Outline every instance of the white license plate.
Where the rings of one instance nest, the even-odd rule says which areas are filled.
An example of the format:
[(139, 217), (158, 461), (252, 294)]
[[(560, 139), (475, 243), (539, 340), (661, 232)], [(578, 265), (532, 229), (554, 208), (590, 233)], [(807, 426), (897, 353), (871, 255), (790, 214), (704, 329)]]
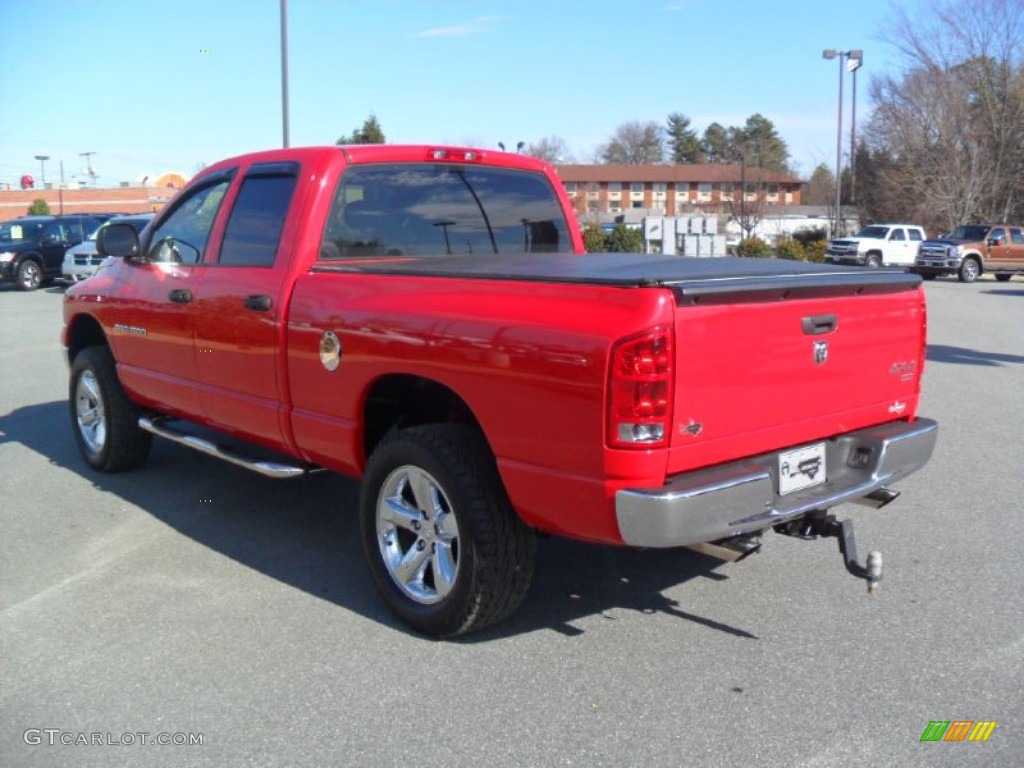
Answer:
[(814, 445), (804, 447), (781, 453), (778, 458), (779, 478), (779, 495), (785, 495), (824, 483), (826, 479), (826, 458), (825, 443), (819, 443)]

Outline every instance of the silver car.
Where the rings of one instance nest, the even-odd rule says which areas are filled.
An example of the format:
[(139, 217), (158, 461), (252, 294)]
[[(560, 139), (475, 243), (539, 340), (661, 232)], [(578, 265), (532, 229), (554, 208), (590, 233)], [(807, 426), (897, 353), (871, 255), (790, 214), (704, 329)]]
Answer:
[(62, 283), (73, 284), (86, 279), (94, 274), (104, 259), (97, 253), (96, 242), (99, 231), (110, 223), (126, 223), (131, 225), (137, 232), (141, 232), (153, 218), (155, 214), (151, 213), (141, 213), (113, 217), (89, 234), (88, 238), (78, 245), (66, 250), (62, 270)]

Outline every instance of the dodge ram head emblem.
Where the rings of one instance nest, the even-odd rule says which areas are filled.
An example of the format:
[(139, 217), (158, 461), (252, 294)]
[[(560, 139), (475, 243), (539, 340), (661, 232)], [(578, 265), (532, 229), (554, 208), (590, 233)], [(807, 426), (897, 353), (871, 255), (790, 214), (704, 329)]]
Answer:
[(814, 360), (816, 365), (822, 365), (826, 362), (828, 355), (828, 343), (825, 341), (816, 341), (814, 344)]

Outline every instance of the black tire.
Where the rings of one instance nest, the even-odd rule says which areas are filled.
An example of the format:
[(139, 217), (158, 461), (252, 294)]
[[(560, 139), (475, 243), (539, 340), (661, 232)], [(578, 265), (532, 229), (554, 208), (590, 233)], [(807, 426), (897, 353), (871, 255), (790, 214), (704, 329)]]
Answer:
[(995, 277), (997, 281), (1002, 282), (1007, 282), (1011, 279), (1012, 275), (1003, 273), (1005, 274), (996, 274)]
[(919, 273), (923, 280), (933, 280), (938, 276), (934, 273)]
[(448, 637), (474, 631), (504, 619), (518, 607), (530, 586), (536, 555), (536, 535), (514, 512), (502, 485), (490, 448), (474, 428), (453, 424), (433, 424), (394, 431), (383, 439), (370, 457), (361, 490), (360, 507), (361, 538), (373, 581), (391, 610), (413, 629), (433, 637)]
[(100, 346), (82, 349), (72, 362), (69, 386), (69, 409), (73, 434), (82, 456), (92, 468), (106, 472), (113, 472), (137, 468), (147, 460), (153, 435), (138, 427), (140, 409), (129, 400), (118, 380), (114, 360), (108, 348)]
[(881, 266), (881, 258), (879, 254), (873, 253), (866, 255), (865, 266), (872, 268), (876, 268)]
[(963, 260), (958, 273), (958, 278), (960, 282), (969, 283), (975, 282), (981, 275), (981, 266), (978, 260), (973, 257), (968, 257)]
[(17, 269), (16, 276), (16, 284), (19, 289), (23, 291), (32, 291), (37, 289), (43, 284), (43, 269), (39, 262), (32, 258), (27, 258), (22, 260)]

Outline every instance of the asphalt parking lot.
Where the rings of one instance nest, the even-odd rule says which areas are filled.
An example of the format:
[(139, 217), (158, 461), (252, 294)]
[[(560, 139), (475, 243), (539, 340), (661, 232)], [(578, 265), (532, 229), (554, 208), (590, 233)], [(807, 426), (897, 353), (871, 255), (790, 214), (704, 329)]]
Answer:
[[(329, 475), (274, 482), (159, 440), (145, 469), (121, 475), (94, 474), (78, 457), (68, 426), (65, 365), (59, 343), (61, 290), (0, 291), (0, 760), (2, 766), (226, 765), (663, 766), (1011, 766), (1024, 754), (1024, 577), (1018, 540), (1024, 496), (1024, 279), (999, 284), (987, 277), (969, 286), (941, 278), (928, 284), (930, 333), (922, 412), (943, 427), (931, 464), (898, 486), (904, 496), (883, 510), (841, 507), (856, 520), (860, 548), (882, 550), (887, 569), (880, 593), (872, 598), (843, 569), (835, 543), (768, 537), (762, 554), (727, 565), (688, 551), (629, 551), (544, 539), (533, 587), (519, 612), (499, 627), (457, 642), (434, 642), (409, 633), (377, 600), (357, 542), (354, 483)], [(988, 742), (920, 742), (929, 721), (996, 721)]]

